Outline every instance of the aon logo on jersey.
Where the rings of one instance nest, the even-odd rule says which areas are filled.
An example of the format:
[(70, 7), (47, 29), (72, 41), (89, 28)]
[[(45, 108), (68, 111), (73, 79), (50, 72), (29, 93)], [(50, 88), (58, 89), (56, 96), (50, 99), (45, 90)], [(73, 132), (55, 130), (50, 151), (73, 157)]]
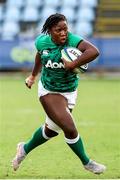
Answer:
[(46, 68), (50, 68), (48, 67), (53, 68), (64, 68), (64, 66), (62, 62), (56, 63), (58, 62), (53, 62), (50, 60), (48, 60), (47, 64), (45, 66)]

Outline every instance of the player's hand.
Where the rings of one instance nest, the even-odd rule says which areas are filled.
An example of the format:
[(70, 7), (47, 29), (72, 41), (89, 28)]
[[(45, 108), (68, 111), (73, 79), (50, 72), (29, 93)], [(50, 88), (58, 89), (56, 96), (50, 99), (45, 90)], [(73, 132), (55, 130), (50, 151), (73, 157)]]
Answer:
[(62, 57), (63, 64), (64, 62), (64, 67), (65, 69), (73, 72), (76, 73), (76, 68), (74, 66), (74, 62), (76, 61), (70, 61), (72, 62), (68, 61), (67, 61), (63, 58)]
[(26, 78), (25, 83), (28, 88), (31, 89), (32, 86), (35, 82), (36, 77), (32, 75), (30, 75), (30, 76)]
[(79, 72), (77, 68), (73, 68), (73, 62), (66, 61), (63, 57), (62, 60), (64, 64), (64, 68), (67, 70), (71, 71), (75, 73), (78, 73)]
[(63, 57), (62, 59), (64, 66), (64, 68), (67, 70), (73, 70), (71, 68), (72, 62), (66, 61)]

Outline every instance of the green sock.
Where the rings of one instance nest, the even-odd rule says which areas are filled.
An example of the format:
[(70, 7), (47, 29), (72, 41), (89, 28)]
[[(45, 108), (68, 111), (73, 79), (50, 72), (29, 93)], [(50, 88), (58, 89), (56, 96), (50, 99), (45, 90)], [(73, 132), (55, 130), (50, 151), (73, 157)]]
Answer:
[(42, 132), (42, 128), (44, 127), (41, 127), (35, 131), (31, 139), (24, 145), (24, 149), (27, 155), (31, 150), (32, 150), (38, 146), (46, 142), (49, 138), (44, 138)]
[(89, 159), (85, 152), (82, 140), (79, 136), (78, 134), (78, 137), (74, 139), (69, 139), (65, 138), (67, 143), (69, 146), (73, 151), (80, 159), (81, 160), (83, 165), (86, 165), (89, 161)]

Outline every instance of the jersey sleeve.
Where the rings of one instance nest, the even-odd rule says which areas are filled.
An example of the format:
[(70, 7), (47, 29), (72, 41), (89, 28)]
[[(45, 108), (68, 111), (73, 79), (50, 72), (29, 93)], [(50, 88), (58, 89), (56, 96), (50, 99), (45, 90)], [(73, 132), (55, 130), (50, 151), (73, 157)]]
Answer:
[(40, 52), (42, 51), (43, 41), (43, 35), (38, 36), (35, 40), (35, 45), (36, 49)]
[(73, 47), (77, 47), (81, 41), (82, 42), (84, 39), (82, 37), (75, 34), (69, 33), (69, 37), (70, 45)]

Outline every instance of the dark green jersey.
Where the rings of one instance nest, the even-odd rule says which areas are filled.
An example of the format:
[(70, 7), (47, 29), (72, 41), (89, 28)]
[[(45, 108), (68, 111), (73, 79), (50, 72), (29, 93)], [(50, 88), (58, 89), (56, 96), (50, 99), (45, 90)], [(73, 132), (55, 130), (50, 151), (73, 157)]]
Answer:
[(41, 56), (42, 68), (41, 77), (41, 81), (45, 89), (52, 91), (63, 92), (70, 92), (75, 91), (78, 85), (78, 78), (76, 74), (72, 72), (65, 70), (63, 63), (61, 59), (61, 50), (65, 47), (71, 46), (72, 47), (77, 47), (77, 46), (83, 39), (79, 36), (73, 34), (69, 32), (68, 35), (67, 40), (65, 44), (61, 46), (60, 45), (56, 45), (51, 39), (51, 36), (49, 35), (41, 35), (36, 38), (35, 44), (38, 51), (40, 52)]

